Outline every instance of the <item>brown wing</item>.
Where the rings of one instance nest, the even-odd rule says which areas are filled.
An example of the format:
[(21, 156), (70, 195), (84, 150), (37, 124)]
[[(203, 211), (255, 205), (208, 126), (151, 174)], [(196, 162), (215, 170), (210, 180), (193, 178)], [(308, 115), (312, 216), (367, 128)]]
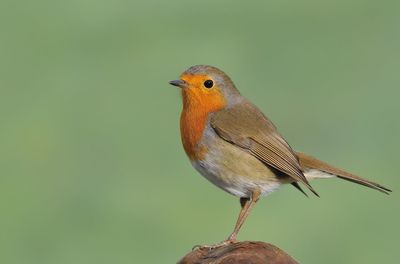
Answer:
[(292, 177), (295, 181), (299, 181), (306, 185), (314, 194), (318, 195), (310, 185), (302, 172), (298, 159), (294, 152), (288, 144), (277, 131), (274, 125), (257, 108), (247, 101), (241, 103), (215, 113), (211, 118), (211, 125), (219, 136), (225, 140), (245, 149), (254, 156), (264, 163)]

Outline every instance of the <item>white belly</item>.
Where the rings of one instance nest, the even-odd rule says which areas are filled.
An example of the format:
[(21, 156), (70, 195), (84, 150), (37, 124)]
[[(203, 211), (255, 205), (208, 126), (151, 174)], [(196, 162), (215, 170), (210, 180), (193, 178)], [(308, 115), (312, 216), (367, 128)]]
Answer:
[(230, 143), (218, 138), (214, 138), (213, 143), (218, 143), (218, 148), (214, 147), (217, 144), (208, 144), (208, 152), (202, 160), (191, 161), (193, 166), (207, 179), (215, 185), (233, 195), (240, 197), (250, 197), (254, 190), (259, 189), (264, 196), (279, 188), (281, 184), (289, 182), (287, 177), (279, 177), (267, 166), (250, 154), (238, 147), (234, 147)]

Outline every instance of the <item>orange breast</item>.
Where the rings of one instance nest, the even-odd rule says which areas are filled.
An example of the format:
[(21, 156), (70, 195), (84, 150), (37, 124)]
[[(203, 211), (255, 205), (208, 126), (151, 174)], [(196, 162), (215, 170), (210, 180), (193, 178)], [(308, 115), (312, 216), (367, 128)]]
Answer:
[(182, 90), (183, 108), (180, 121), (181, 139), (186, 153), (191, 160), (196, 160), (203, 159), (205, 154), (207, 153), (207, 146), (200, 146), (207, 120), (210, 113), (220, 110), (225, 106), (225, 101), (221, 93), (216, 89), (212, 91), (203, 90), (201, 87), (194, 87), (190, 88), (185, 88)]
[(205, 127), (206, 127), (207, 117), (204, 113), (195, 113), (192, 111), (186, 111), (184, 110), (181, 115), (180, 123), (181, 137), (182, 143), (185, 151), (191, 160), (198, 160), (203, 158), (207, 151), (207, 150), (204, 146), (202, 147), (198, 146), (202, 138)]

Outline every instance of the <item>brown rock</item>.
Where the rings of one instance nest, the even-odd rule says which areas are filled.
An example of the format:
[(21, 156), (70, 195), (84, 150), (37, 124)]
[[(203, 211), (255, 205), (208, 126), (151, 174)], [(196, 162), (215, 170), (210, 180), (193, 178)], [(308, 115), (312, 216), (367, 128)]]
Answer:
[(178, 264), (298, 264), (298, 262), (296, 261), (283, 251), (275, 246), (264, 242), (244, 241), (212, 249), (197, 249), (190, 252), (179, 261)]

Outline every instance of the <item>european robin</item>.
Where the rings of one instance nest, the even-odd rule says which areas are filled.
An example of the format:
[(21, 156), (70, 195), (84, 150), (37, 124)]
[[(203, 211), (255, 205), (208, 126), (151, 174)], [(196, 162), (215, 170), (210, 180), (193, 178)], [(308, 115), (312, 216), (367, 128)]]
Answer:
[(181, 88), (183, 103), (183, 108), (180, 119), (181, 138), (184, 149), (192, 164), (205, 178), (223, 190), (240, 198), (241, 210), (233, 231), (227, 239), (217, 244), (208, 247), (214, 247), (235, 242), (239, 231), (246, 218), (255, 204), (261, 196), (266, 196), (284, 184), (291, 184), (305, 194), (298, 183), (301, 183), (317, 196), (319, 196), (309, 183), (309, 179), (336, 177), (366, 186), (387, 194), (392, 191), (381, 185), (344, 171), (303, 153), (294, 151), (287, 142), (279, 133), (273, 123), (253, 104), (239, 93), (233, 82), (223, 71), (211, 66), (197, 65), (189, 68), (181, 74), (180, 79), (168, 83)]

